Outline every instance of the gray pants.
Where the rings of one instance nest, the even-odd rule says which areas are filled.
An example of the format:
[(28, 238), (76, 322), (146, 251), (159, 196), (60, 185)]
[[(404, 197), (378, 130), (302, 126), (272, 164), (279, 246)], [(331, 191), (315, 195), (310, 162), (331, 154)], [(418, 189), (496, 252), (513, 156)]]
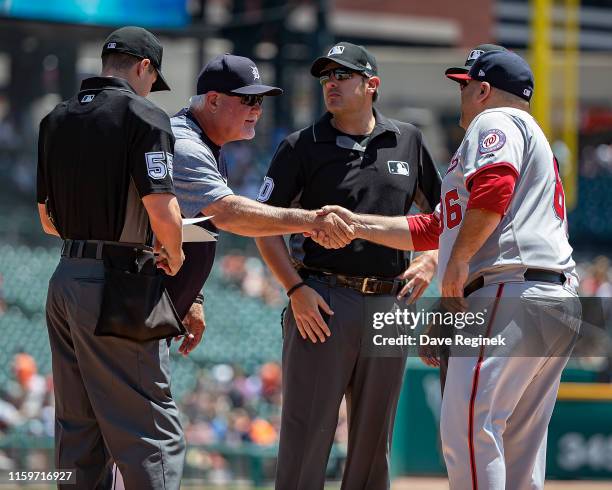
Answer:
[(104, 281), (104, 268), (102, 260), (62, 258), (50, 281), (47, 302), (47, 320), (52, 356), (56, 410), (55, 456), (57, 469), (76, 470), (76, 485), (60, 485), (60, 488), (88, 490), (105, 487), (111, 459), (117, 462), (128, 490), (178, 489), (183, 469), (185, 444), (176, 406), (170, 391), (169, 355), (166, 341), (137, 342), (113, 337), (98, 337), (93, 335), (101, 306)]
[(452, 346), (441, 410), (441, 439), (451, 490), (481, 489), (492, 490), (540, 490), (544, 488), (546, 457), (547, 428), (554, 408), (561, 375), (576, 340), (580, 317), (580, 302), (573, 291), (560, 285), (529, 282), (518, 283), (492, 284), (473, 293), (469, 299), (479, 298), (478, 309), (486, 308), (491, 314), (486, 318), (491, 338), (498, 334), (507, 340), (508, 349), (501, 355), (492, 347), (483, 348), (480, 357), (461, 357)]
[(405, 358), (364, 356), (361, 343), (364, 338), (364, 329), (372, 329), (371, 319), (366, 318), (365, 296), (351, 289), (329, 286), (315, 280), (307, 280), (308, 284), (322, 296), (335, 313), (331, 319), (325, 317), (332, 334), (323, 344), (301, 339), (290, 306), (285, 313), (284, 324), (283, 369), (283, 405), (276, 482), (276, 490), (319, 490), (324, 488), (326, 468), (337, 425), (339, 408), (344, 394), (347, 401), (349, 424), (348, 452), (341, 489), (350, 490), (384, 490), (390, 488), (389, 455), (394, 419), (404, 371)]

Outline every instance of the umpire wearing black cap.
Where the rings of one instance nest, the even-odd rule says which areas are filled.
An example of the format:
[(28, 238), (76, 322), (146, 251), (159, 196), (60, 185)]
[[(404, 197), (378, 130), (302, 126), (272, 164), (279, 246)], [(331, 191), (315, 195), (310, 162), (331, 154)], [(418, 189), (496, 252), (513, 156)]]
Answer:
[[(152, 33), (137, 27), (124, 27), (112, 33), (105, 41), (102, 53), (102, 75), (84, 80), (77, 95), (59, 104), (40, 124), (37, 198), (40, 217), (44, 230), (65, 240), (61, 259), (48, 285), (47, 320), (52, 356), (56, 408), (55, 443), (56, 468), (75, 472), (76, 485), (60, 484), (60, 488), (94, 489), (104, 488), (112, 460), (118, 464), (128, 489), (178, 489), (182, 473), (185, 444), (176, 406), (170, 391), (168, 346), (164, 340), (131, 340), (118, 335), (135, 336), (138, 323), (130, 323), (131, 315), (107, 319), (110, 311), (116, 311), (122, 301), (108, 301), (108, 292), (120, 277), (127, 282), (157, 277), (155, 266), (175, 275), (183, 263), (180, 213), (172, 181), (173, 137), (168, 116), (145, 98), (150, 91), (170, 89), (161, 74), (162, 46)], [(147, 292), (127, 288), (138, 306)], [(115, 330), (103, 332), (97, 329), (110, 324)], [(157, 260), (153, 253), (153, 232), (156, 238)], [(128, 330), (116, 330), (120, 321)]]
[[(405, 252), (356, 239), (342, 249), (327, 249), (301, 234), (292, 234), (289, 252), (281, 235), (257, 239), (258, 248), (268, 265), (286, 289), (291, 300), (284, 316), (283, 367), (283, 401), (276, 483), (277, 490), (321, 490), (324, 486), (327, 463), (336, 430), (341, 400), (346, 396), (349, 419), (348, 450), (342, 485), (345, 490), (385, 490), (389, 488), (389, 454), (393, 424), (404, 368), (402, 353), (395, 357), (367, 356), (362, 338), (373, 328), (366, 312), (371, 297), (387, 295), (391, 308), (396, 296), (402, 296), (412, 289), (412, 298), (418, 297), (429, 283), (435, 270), (436, 254), (422, 255), (410, 264)], [(362, 46), (341, 41), (313, 63), (310, 73), (321, 82), (327, 112), (316, 123), (287, 137), (278, 147), (260, 191), (259, 200), (275, 206), (295, 206), (310, 210), (336, 204), (361, 213), (389, 216), (407, 215), (413, 203), (424, 211), (432, 210), (440, 200), (440, 179), (419, 130), (413, 125), (387, 118), (373, 107), (381, 84), (375, 58)]]

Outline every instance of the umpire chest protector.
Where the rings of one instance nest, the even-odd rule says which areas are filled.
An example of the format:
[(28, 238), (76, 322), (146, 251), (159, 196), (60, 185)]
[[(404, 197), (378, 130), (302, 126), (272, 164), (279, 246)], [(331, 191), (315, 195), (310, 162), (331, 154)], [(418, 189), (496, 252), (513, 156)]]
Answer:
[[(394, 216), (407, 214), (414, 202), (424, 212), (430, 212), (439, 201), (440, 178), (422, 140), (421, 132), (410, 124), (392, 120), (375, 111), (376, 126), (370, 135), (357, 136), (344, 134), (331, 125), (332, 114), (328, 113), (312, 126), (288, 136), (278, 148), (259, 194), (258, 200), (277, 206), (296, 206), (306, 209), (316, 209), (328, 204), (336, 204), (359, 213)], [(308, 267), (344, 274), (359, 276), (393, 277), (404, 270), (407, 262), (403, 252), (360, 240), (355, 240), (347, 247), (337, 250), (327, 250), (301, 235), (293, 235), (291, 242), (291, 251), (294, 258)]]

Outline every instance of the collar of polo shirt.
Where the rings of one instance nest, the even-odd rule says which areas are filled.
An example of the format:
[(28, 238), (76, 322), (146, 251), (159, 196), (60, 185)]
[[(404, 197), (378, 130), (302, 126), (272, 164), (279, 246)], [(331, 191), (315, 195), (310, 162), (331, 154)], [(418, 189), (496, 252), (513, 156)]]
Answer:
[[(332, 114), (328, 112), (319, 119), (313, 126), (313, 137), (315, 142), (331, 142), (335, 141), (339, 131), (331, 125)], [(387, 131), (390, 131), (400, 135), (400, 129), (390, 120), (373, 108), (374, 115), (376, 122), (373, 132), (371, 133), (371, 137), (374, 137)]]

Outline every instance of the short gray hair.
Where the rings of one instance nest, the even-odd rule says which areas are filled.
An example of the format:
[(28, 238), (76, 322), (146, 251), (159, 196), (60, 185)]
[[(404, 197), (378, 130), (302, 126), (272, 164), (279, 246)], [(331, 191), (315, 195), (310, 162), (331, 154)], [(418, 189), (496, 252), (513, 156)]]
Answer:
[(204, 106), (206, 98), (206, 94), (202, 94), (198, 95), (195, 95), (189, 98), (189, 108), (192, 109), (198, 110), (202, 108)]

